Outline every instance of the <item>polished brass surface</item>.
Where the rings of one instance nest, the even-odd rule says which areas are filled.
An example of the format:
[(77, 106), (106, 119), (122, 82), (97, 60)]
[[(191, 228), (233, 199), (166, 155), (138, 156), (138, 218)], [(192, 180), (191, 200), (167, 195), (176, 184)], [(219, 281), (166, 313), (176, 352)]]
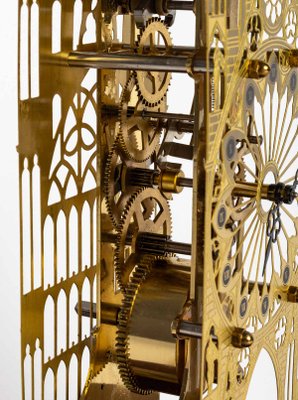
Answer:
[[(290, 190), (292, 185), (285, 185), (281, 183), (268, 185), (264, 184), (259, 185), (258, 183), (244, 182), (246, 183), (238, 182), (236, 180), (235, 186), (233, 190), (233, 195), (241, 197), (257, 197), (262, 199), (266, 199), (277, 203), (282, 202), (289, 204), (291, 204), (298, 195), (294, 192), (292, 198), (287, 199), (286, 197), (285, 190), (288, 186)], [(279, 190), (280, 194), (279, 196), (275, 195), (277, 190)]]
[[(175, 269), (175, 264), (168, 268), (167, 263), (155, 267), (155, 262), (148, 257), (143, 259), (139, 265), (139, 269), (132, 278), (125, 293), (122, 307), (119, 316), (119, 329), (117, 337), (117, 357), (120, 368), (120, 374), (130, 389), (143, 395), (155, 390), (179, 395), (186, 354), (185, 344), (183, 340), (177, 341), (171, 334), (171, 326), (174, 315), (180, 314), (188, 298), (189, 274)], [(148, 266), (150, 262), (150, 271), (148, 274)]]
[[(260, 354), (265, 350), (274, 368), (277, 399), (297, 399), (297, 267), (298, 253), (297, 162), (298, 122), (297, 91), (298, 77), (297, 4), (291, 0), (185, 2), (158, 0), (139, 1), (97, 0), (19, 0), (19, 145), (21, 292), (21, 327), (22, 395), (25, 400), (159, 399), (159, 392), (175, 394), (182, 400), (241, 400), (246, 398)], [(195, 20), (194, 45), (176, 46), (170, 32), (175, 29), (175, 10), (188, 10)], [(176, 97), (180, 107), (188, 93), (177, 94), (170, 84), (175, 72), (189, 76), (195, 90), (189, 116), (180, 110), (169, 112), (170, 99)], [(192, 201), (183, 202), (178, 212), (191, 235), (190, 245), (174, 239), (178, 214), (174, 202), (191, 191)], [(279, 236), (273, 242), (269, 217), (278, 206)], [(150, 254), (137, 244), (140, 238), (146, 239), (153, 250)], [(182, 247), (189, 260), (182, 260), (176, 257)], [(184, 177), (186, 164), (191, 163), (192, 173)], [(187, 210), (192, 210), (191, 222), (184, 218)], [(160, 245), (163, 249), (162, 257), (155, 256)]]
[[(171, 236), (172, 226), (170, 208), (167, 201), (157, 189), (146, 188), (140, 190), (131, 196), (122, 214), (121, 220), (118, 229), (118, 239), (115, 247), (114, 260), (114, 265), (117, 284), (124, 293), (125, 288), (129, 281), (130, 276), (140, 260), (141, 256), (136, 248), (136, 241), (139, 232), (148, 232), (152, 233), (163, 234), (167, 236)], [(160, 210), (156, 216), (154, 213), (148, 214), (146, 208), (149, 200), (151, 211), (157, 208)], [(127, 235), (132, 236), (131, 246), (127, 246)]]
[(238, 328), (237, 330), (236, 328), (232, 334), (232, 345), (237, 348), (243, 348), (250, 347), (253, 343), (253, 335), (247, 331), (243, 330), (245, 329)]
[(176, 193), (180, 193), (183, 189), (183, 187), (178, 185), (179, 178), (184, 178), (184, 174), (183, 171), (171, 171), (167, 170), (169, 171), (163, 171), (160, 175), (160, 180), (158, 183), (159, 186), (161, 191), (163, 192)]
[(262, 61), (258, 60), (246, 60), (244, 64), (244, 74), (245, 78), (256, 79), (260, 79), (265, 77), (269, 74), (270, 70), (270, 69), (269, 65)]

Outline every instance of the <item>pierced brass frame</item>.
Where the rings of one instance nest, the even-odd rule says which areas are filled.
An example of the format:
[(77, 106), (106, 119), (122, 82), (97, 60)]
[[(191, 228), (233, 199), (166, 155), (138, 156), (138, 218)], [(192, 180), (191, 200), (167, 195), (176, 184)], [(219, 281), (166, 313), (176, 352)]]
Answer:
[[(120, 308), (123, 295), (116, 283), (113, 263), (114, 245), (102, 239), (103, 234), (114, 230), (103, 200), (104, 162), (119, 130), (119, 118), (103, 116), (102, 105), (119, 108), (121, 93), (130, 75), (126, 70), (84, 68), (84, 62), (94, 61), (93, 54), (104, 53), (106, 58), (118, 45), (133, 49), (137, 33), (132, 15), (124, 15), (122, 43), (117, 39), (117, 16), (107, 20), (101, 11), (101, 1), (37, 0), (19, 0), (19, 152), (21, 276), (21, 309), (23, 398), (44, 399), (48, 389), (55, 400), (62, 386), (67, 399), (73, 393), (85, 400), (114, 398), (123, 394), (130, 399), (140, 399), (140, 395), (128, 392), (123, 386), (115, 365), (116, 324), (106, 323), (107, 305)], [(181, 387), (181, 400), (208, 399), (245, 399), (256, 363), (262, 348), (270, 355), (276, 375), (278, 399), (284, 398), (286, 390), (297, 399), (297, 324), (296, 307), (298, 228), (298, 216), (292, 217), (292, 234), (285, 234), (287, 246), (286, 256), (280, 250), (280, 269), (273, 269), (272, 276), (246, 282), (243, 277), (244, 261), (238, 259), (227, 269), (234, 236), (232, 228), (223, 226), (231, 215), (239, 234), (235, 240), (239, 244), (248, 230), (241, 218), (245, 219), (255, 206), (259, 222), (254, 231), (264, 236), (267, 213), (261, 205), (264, 178), (270, 171), (277, 180), (281, 179), (284, 150), (296, 143), (296, 137), (272, 134), (272, 106), (277, 97), (278, 109), (285, 92), (292, 121), (297, 119), (296, 90), (291, 80), (296, 73), (297, 59), (297, 22), (298, 6), (295, 1), (273, 0), (248, 1), (218, 0), (203, 2), (196, 0), (194, 9), (196, 17), (195, 48), (183, 55), (187, 63), (180, 68), (193, 77), (195, 86), (194, 109), (193, 161), (192, 244), (190, 269), (189, 314), (202, 325), (202, 339), (188, 338), (188, 357)], [(231, 162), (242, 165), (244, 172), (255, 176), (253, 200), (238, 218), (233, 196), (238, 195), (234, 167)], [(262, 133), (248, 125), (247, 113), (257, 119), (257, 112), (247, 99), (248, 87), (253, 88), (253, 96), (263, 112), (269, 94), (270, 118)], [(93, 315), (92, 301), (96, 303), (96, 317), (86, 322), (83, 315), (82, 300), (90, 303), (89, 315)], [(252, 331), (254, 342), (249, 348), (241, 348), (243, 329)], [(230, 156), (225, 153), (228, 140), (246, 144)], [(243, 161), (247, 153), (253, 154), (254, 171)], [(262, 134), (268, 150), (261, 154), (259, 138)], [(60, 17), (60, 25), (52, 27), (55, 12)], [(74, 18), (81, 4), (82, 8), (79, 22)], [(77, 365), (74, 376), (68, 376), (73, 364)], [(147, 398), (157, 400), (160, 394), (152, 393)], [(258, 266), (263, 256), (260, 244)], [(78, 311), (74, 312), (73, 301), (78, 302)], [(244, 175), (240, 177), (244, 186), (248, 181)], [(241, 365), (243, 359), (248, 360), (244, 369)], [(282, 206), (283, 213), (288, 215), (286, 206)], [(289, 373), (293, 376), (289, 390)], [(266, 311), (262, 310), (266, 298)]]

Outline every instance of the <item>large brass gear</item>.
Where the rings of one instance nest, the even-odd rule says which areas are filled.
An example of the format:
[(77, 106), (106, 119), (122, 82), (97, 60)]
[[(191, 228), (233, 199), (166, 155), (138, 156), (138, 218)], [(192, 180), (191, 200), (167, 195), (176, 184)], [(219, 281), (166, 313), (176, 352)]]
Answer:
[[(138, 54), (143, 54), (149, 51), (150, 54), (161, 55), (169, 54), (172, 46), (172, 40), (166, 24), (160, 18), (153, 18), (148, 20), (145, 27), (138, 36), (137, 47)], [(145, 105), (151, 107), (158, 105), (162, 101), (165, 96), (169, 86), (171, 78), (171, 73), (165, 72), (150, 71), (148, 72), (136, 71), (137, 85), (138, 91), (141, 98)], [(157, 46), (163, 46), (162, 50)]]
[(145, 254), (140, 260), (127, 287), (125, 296), (122, 302), (122, 306), (118, 316), (118, 328), (116, 340), (116, 350), (118, 366), (121, 377), (126, 387), (130, 390), (144, 395), (153, 392), (150, 390), (140, 389), (135, 380), (129, 365), (129, 341), (128, 337), (129, 333), (129, 322), (132, 310), (132, 306), (140, 284), (144, 281), (150, 272), (155, 258)]
[[(137, 162), (143, 162), (149, 159), (159, 144), (161, 129), (156, 121), (151, 121), (147, 120), (142, 117), (142, 112), (146, 107), (136, 93), (136, 81), (135, 74), (132, 74), (128, 80), (122, 92), (120, 106), (120, 132), (119, 141), (122, 149), (127, 157)], [(160, 105), (153, 109), (157, 111), (164, 109), (164, 105)], [(129, 107), (133, 107), (132, 113), (130, 112)]]
[[(114, 267), (118, 285), (124, 292), (129, 281), (130, 275), (140, 259), (140, 255), (135, 250), (135, 240), (139, 232), (146, 232), (163, 234), (169, 236), (171, 235), (171, 215), (169, 206), (167, 201), (157, 189), (147, 188), (139, 191), (130, 198), (123, 212), (118, 229), (119, 230), (114, 257)], [(150, 205), (154, 210), (149, 217), (146, 208), (147, 201), (151, 201)], [(131, 244), (127, 246), (127, 239), (131, 240)]]
[[(104, 182), (105, 203), (107, 208), (108, 213), (115, 228), (118, 228), (123, 211), (129, 199), (138, 189), (138, 188), (132, 185), (126, 187), (122, 177), (124, 175), (122, 169), (135, 166), (135, 164), (132, 160), (125, 158), (120, 148), (119, 142), (117, 137), (114, 144), (109, 152), (105, 163)], [(145, 217), (150, 216), (153, 210), (152, 203), (149, 198), (145, 203), (146, 212)], [(148, 162), (146, 163), (138, 163), (138, 167), (147, 166)]]
[[(163, 258), (158, 259), (148, 255), (141, 259), (127, 287), (118, 318), (118, 328), (116, 340), (116, 352), (119, 370), (122, 379), (127, 388), (132, 391), (143, 395), (150, 394), (152, 390), (163, 391), (174, 394), (179, 394), (182, 377), (185, 366), (185, 341), (174, 338), (171, 334), (171, 327), (173, 319), (180, 314), (188, 298), (189, 274), (175, 269), (175, 261), (172, 265), (170, 260)], [(158, 345), (159, 341), (163, 342), (162, 351), (160, 351)], [(142, 351), (136, 351), (139, 346)], [(163, 315), (159, 312), (163, 308)], [(158, 296), (158, 302), (155, 301)]]

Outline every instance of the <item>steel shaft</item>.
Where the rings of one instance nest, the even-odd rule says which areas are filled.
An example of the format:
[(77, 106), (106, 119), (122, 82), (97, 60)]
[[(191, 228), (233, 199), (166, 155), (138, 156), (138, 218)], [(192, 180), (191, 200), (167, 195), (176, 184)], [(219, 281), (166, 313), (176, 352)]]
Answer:
[(194, 74), (207, 71), (206, 60), (196, 57), (164, 55), (160, 56), (146, 55), (127, 53), (107, 53), (101, 52), (97, 53), (89, 52), (71, 52), (67, 58), (67, 65), (74, 67), (78, 67), (102, 69), (129, 70), (150, 71), (157, 71), (179, 73), (192, 73)]
[(167, 3), (167, 8), (170, 10), (178, 10), (189, 11), (193, 11), (194, 9), (194, 2), (192, 1), (185, 1), (173, 0), (169, 0)]

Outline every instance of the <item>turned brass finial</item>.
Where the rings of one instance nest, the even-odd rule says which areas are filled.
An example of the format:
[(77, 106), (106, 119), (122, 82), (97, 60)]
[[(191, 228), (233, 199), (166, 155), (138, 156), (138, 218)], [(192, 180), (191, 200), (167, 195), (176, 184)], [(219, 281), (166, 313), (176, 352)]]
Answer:
[(258, 60), (246, 60), (244, 64), (244, 76), (245, 78), (256, 79), (260, 79), (265, 77), (269, 74), (270, 70), (270, 66), (266, 63), (262, 61)]
[(237, 348), (243, 348), (250, 347), (253, 343), (254, 339), (252, 334), (249, 332), (241, 328), (235, 328), (234, 332), (232, 334), (232, 345)]

